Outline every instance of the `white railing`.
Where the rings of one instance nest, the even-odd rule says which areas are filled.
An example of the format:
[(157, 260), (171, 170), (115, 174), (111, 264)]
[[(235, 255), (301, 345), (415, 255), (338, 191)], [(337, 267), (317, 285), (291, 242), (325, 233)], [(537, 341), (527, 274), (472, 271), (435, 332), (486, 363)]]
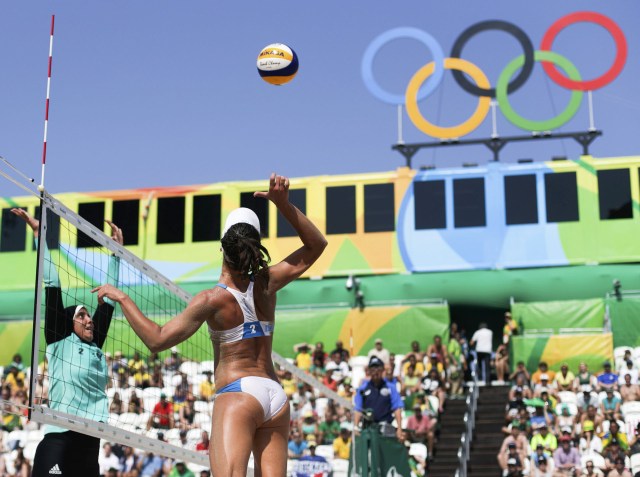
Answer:
[(474, 381), (471, 385), (466, 399), (467, 411), (465, 412), (464, 419), (465, 429), (460, 438), (460, 445), (457, 456), (458, 457), (459, 465), (455, 475), (457, 477), (467, 477), (467, 465), (470, 455), (470, 446), (475, 426), (475, 418), (479, 393), (479, 388), (477, 384), (477, 379), (474, 372)]

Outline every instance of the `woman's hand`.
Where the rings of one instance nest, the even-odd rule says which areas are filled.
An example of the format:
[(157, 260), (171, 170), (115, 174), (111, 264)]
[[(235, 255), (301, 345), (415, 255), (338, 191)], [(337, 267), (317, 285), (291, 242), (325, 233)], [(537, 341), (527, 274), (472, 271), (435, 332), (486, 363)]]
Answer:
[(290, 183), (288, 178), (283, 176), (277, 175), (276, 173), (272, 173), (270, 177), (269, 190), (268, 192), (264, 192), (258, 191), (254, 193), (254, 197), (261, 197), (272, 201), (278, 207), (285, 205), (289, 202), (289, 189)]
[(39, 227), (39, 220), (36, 219), (23, 209), (21, 208), (12, 208), (11, 211), (13, 214), (19, 217), (26, 222), (28, 226), (32, 229), (35, 237), (38, 237)]
[(91, 290), (91, 293), (97, 293), (98, 303), (103, 305), (105, 297), (108, 298), (115, 302), (119, 303), (128, 297), (126, 294), (117, 288), (109, 284), (99, 286)]
[(123, 235), (122, 230), (111, 221), (105, 219), (105, 221), (111, 228), (111, 238), (119, 244), (122, 245), (124, 244), (123, 239)]

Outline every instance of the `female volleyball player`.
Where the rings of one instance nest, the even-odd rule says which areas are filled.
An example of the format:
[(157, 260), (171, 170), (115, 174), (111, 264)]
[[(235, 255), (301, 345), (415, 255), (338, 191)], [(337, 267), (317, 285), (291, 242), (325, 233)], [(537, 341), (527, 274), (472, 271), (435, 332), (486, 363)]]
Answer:
[[(46, 243), (42, 243), (45, 248), (44, 277), (45, 293), (45, 328), (46, 354), (49, 365), (49, 407), (62, 412), (107, 423), (108, 415), (108, 399), (105, 391), (108, 378), (106, 359), (101, 349), (106, 339), (114, 308), (112, 304), (102, 301), (92, 317), (86, 305), (80, 304), (64, 307), (62, 291), (58, 274), (46, 248)], [(45, 438), (38, 444), (34, 459), (32, 477), (49, 477), (53, 475), (82, 476), (95, 476), (99, 475), (98, 456), (100, 439), (53, 426), (45, 426)], [(39, 231), (39, 221), (22, 209), (12, 209), (13, 213), (25, 221), (31, 228), (37, 240)], [(119, 272), (119, 258), (112, 255), (109, 266), (109, 277), (116, 280)], [(122, 231), (114, 224), (107, 221), (111, 228), (113, 240), (123, 245)]]
[(268, 267), (269, 253), (260, 241), (260, 226), (258, 218), (251, 210), (242, 208), (232, 211), (226, 220), (222, 240), (223, 261), (219, 283), (213, 288), (197, 294), (184, 311), (162, 326), (148, 320), (126, 294), (109, 285), (96, 288), (99, 301), (109, 298), (117, 302), (136, 333), (153, 352), (167, 349), (189, 338), (206, 321), (214, 345), (216, 394), (211, 434), (210, 460), (213, 476), (245, 477), (250, 453), (254, 455), (256, 475), (282, 477), (286, 474), (289, 409), (287, 399), (277, 379), (271, 357), (277, 291), (306, 271), (320, 256), (327, 244), (323, 235), (305, 215), (288, 201), (289, 179), (272, 173), (268, 192), (256, 192), (254, 196), (271, 200), (298, 233), (303, 245), (280, 263)]

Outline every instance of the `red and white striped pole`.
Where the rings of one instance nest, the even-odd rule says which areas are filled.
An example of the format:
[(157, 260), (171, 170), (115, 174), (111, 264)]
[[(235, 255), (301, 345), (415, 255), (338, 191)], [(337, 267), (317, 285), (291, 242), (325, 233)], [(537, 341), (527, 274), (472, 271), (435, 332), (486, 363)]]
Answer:
[(44, 133), (42, 161), (41, 176), (41, 182), (38, 188), (42, 192), (44, 189), (45, 167), (46, 163), (47, 143), (48, 120), (49, 116), (50, 92), (51, 81), (52, 65), (53, 39), (54, 37), (54, 25), (55, 15), (51, 15), (51, 19), (50, 40), (48, 66), (48, 72), (46, 96), (45, 112)]

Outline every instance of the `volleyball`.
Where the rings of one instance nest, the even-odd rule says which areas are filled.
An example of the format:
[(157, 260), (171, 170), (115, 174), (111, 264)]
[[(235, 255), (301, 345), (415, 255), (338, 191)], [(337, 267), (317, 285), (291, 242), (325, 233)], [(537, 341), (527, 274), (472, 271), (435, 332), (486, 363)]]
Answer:
[(268, 83), (275, 85), (282, 85), (292, 80), (295, 76), (298, 70), (298, 58), (293, 49), (286, 45), (281, 43), (274, 43), (267, 46), (260, 51), (257, 60), (257, 69), (262, 79)]

